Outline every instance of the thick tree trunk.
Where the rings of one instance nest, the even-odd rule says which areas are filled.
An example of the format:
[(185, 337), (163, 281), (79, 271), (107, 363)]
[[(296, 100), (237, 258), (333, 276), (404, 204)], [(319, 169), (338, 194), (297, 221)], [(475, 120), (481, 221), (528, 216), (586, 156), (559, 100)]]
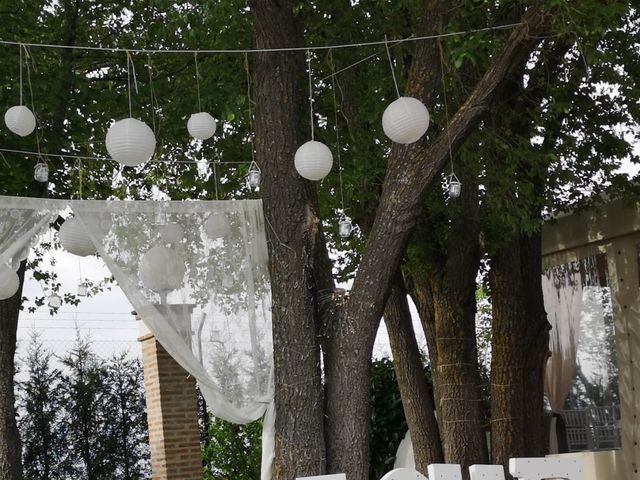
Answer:
[(15, 356), (17, 328), (20, 309), (26, 262), (22, 262), (18, 271), (20, 286), (17, 293), (12, 297), (6, 300), (0, 301), (0, 478), (4, 480), (22, 480), (21, 444), (16, 422), (15, 396), (14, 391)]
[(398, 274), (388, 299), (384, 315), (384, 320), (388, 331), (393, 358), (393, 363), (399, 387), (406, 420), (410, 431), (414, 454), (416, 469), (427, 476), (427, 466), (431, 463), (442, 463), (444, 460), (437, 423), (434, 413), (434, 404), (423, 366), (413, 327), (411, 314), (407, 299), (407, 295), (401, 275)]
[(492, 329), (491, 400), (492, 463), (507, 465), (509, 457), (522, 456), (539, 456), (544, 454), (543, 376), (544, 364), (547, 355), (549, 326), (544, 309), (541, 284), (541, 258), (539, 233), (529, 237), (520, 233), (498, 253), (492, 256), (490, 279), (493, 314)]
[[(312, 185), (294, 172), (293, 161), (295, 151), (301, 143), (299, 135), (301, 94), (304, 90), (298, 82), (305, 72), (302, 53), (282, 52), (257, 53), (254, 58), (256, 113), (256, 157), (263, 173), (261, 189), (267, 226), (271, 280), (275, 377), (276, 433), (274, 479), (290, 480), (296, 477), (324, 474), (325, 468), (325, 452), (324, 423), (320, 368), (320, 352), (317, 340), (318, 290), (331, 288), (325, 274), (319, 273), (318, 259), (326, 256)], [(256, 47), (260, 49), (300, 46), (302, 41), (290, 1), (256, 0), (251, 3)]]

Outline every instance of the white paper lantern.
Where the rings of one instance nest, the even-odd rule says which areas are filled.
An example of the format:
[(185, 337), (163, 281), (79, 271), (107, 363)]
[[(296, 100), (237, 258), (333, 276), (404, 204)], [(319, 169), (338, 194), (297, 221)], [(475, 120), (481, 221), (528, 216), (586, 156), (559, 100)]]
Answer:
[(106, 136), (106, 147), (109, 154), (113, 159), (127, 166), (136, 166), (149, 160), (152, 156), (154, 152), (156, 144), (155, 136), (150, 127), (141, 121), (133, 118), (128, 118), (115, 122), (109, 129)]
[(19, 278), (16, 272), (6, 265), (0, 265), (0, 300), (5, 300), (15, 295), (19, 288)]
[(139, 269), (139, 276), (144, 286), (149, 289), (159, 292), (166, 292), (179, 288), (182, 284), (186, 269), (184, 258), (179, 252), (173, 249), (162, 245), (158, 245), (148, 250), (143, 256), (140, 262)]
[(83, 257), (96, 253), (96, 249), (86, 231), (85, 227), (75, 216), (66, 220), (61, 226), (58, 234), (60, 243), (65, 250), (75, 255)]
[(338, 232), (340, 237), (344, 239), (348, 238), (351, 235), (353, 227), (351, 222), (349, 219), (343, 218), (339, 220), (338, 228)]
[(329, 148), (321, 142), (315, 141), (308, 141), (298, 148), (296, 152), (294, 161), (296, 170), (303, 178), (314, 181), (320, 180), (328, 174), (332, 168), (333, 160), (332, 154)]
[(215, 213), (209, 216), (205, 223), (204, 227), (207, 234), (210, 238), (215, 240), (219, 238), (226, 237), (231, 232), (231, 227), (229, 222), (225, 214)]
[(184, 235), (184, 230), (180, 224), (174, 223), (168, 223), (170, 224), (160, 225), (159, 228), (159, 232), (163, 242), (166, 243), (178, 243), (183, 239)]
[(384, 132), (392, 141), (402, 144), (409, 144), (415, 142), (424, 135), (428, 128), (430, 119), (428, 110), (424, 104), (417, 99), (412, 97), (401, 97), (389, 105), (383, 113), (382, 122)]
[(217, 124), (216, 120), (207, 112), (200, 112), (191, 115), (187, 123), (187, 128), (189, 133), (193, 138), (201, 140), (206, 140), (212, 137), (215, 132)]
[(34, 115), (29, 108), (23, 105), (10, 107), (5, 114), (4, 120), (6, 125), (11, 132), (23, 137), (29, 135), (35, 130), (36, 124), (36, 120)]

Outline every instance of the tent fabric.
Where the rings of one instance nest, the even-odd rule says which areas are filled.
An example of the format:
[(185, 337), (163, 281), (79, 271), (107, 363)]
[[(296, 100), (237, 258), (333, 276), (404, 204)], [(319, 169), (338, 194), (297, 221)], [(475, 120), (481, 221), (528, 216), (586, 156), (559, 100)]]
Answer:
[[(271, 300), (262, 204), (260, 200), (204, 201), (131, 201), (53, 200), (0, 197), (0, 262), (11, 263), (37, 235), (46, 232), (52, 219), (69, 206), (80, 221), (104, 262), (143, 321), (166, 350), (198, 383), (210, 411), (217, 417), (236, 423), (247, 423), (261, 418), (269, 411), (264, 423), (264, 435), (272, 437), (275, 419), (273, 404), (273, 366), (271, 326)], [(273, 439), (264, 438), (262, 480), (270, 479)]]

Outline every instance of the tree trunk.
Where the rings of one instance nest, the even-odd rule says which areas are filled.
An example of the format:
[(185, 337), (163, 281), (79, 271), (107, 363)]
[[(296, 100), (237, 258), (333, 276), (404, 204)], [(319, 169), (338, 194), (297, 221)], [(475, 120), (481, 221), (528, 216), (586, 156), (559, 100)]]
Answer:
[(14, 296), (6, 300), (0, 301), (0, 478), (4, 480), (22, 480), (21, 444), (16, 421), (16, 415), (14, 387), (15, 363), (15, 356), (18, 320), (20, 309), (26, 262), (22, 261), (18, 273), (20, 280), (20, 287)]
[[(302, 53), (282, 52), (263, 52), (254, 55), (256, 114), (256, 159), (263, 172), (261, 188), (266, 220), (272, 295), (273, 337), (274, 347), (276, 426), (274, 479), (289, 480), (296, 477), (324, 474), (325, 468), (324, 423), (320, 368), (320, 352), (317, 340), (318, 316), (318, 291), (332, 289), (322, 258), (326, 256), (312, 185), (300, 177), (293, 168), (294, 153), (301, 143), (298, 128), (301, 123), (301, 94), (304, 90), (299, 81), (305, 73)], [(290, 1), (256, 0), (251, 2), (256, 49), (301, 46), (302, 41)]]
[(507, 465), (509, 457), (524, 456), (540, 456), (544, 454), (544, 442), (543, 379), (544, 365), (548, 350), (548, 335), (549, 327), (544, 309), (541, 282), (541, 265), (540, 234), (528, 236), (520, 233), (507, 246), (492, 256), (490, 277), (493, 314), (492, 331), (491, 402), (492, 463)]
[(427, 466), (431, 463), (442, 463), (444, 460), (437, 423), (434, 413), (434, 405), (432, 395), (427, 381), (413, 327), (411, 314), (407, 300), (407, 295), (401, 275), (398, 274), (385, 308), (384, 319), (389, 334), (394, 366), (402, 400), (403, 408), (411, 436), (416, 469), (427, 476)]

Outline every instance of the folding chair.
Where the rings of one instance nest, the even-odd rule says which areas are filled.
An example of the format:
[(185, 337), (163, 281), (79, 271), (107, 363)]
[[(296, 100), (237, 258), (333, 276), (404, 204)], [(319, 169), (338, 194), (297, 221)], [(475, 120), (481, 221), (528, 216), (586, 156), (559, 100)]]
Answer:
[(504, 470), (502, 465), (473, 465), (469, 467), (470, 480), (505, 480)]
[(461, 469), (460, 465), (454, 464), (430, 464), (428, 467), (428, 474), (429, 480), (462, 480), (462, 476)]
[(380, 480), (429, 480), (422, 474), (414, 469), (410, 468), (399, 468), (390, 471), (383, 476)]
[(509, 473), (516, 478), (523, 480), (540, 480), (553, 479), (580, 480), (584, 480), (583, 461), (580, 459), (561, 459), (536, 457), (534, 458), (511, 458), (509, 461)]

